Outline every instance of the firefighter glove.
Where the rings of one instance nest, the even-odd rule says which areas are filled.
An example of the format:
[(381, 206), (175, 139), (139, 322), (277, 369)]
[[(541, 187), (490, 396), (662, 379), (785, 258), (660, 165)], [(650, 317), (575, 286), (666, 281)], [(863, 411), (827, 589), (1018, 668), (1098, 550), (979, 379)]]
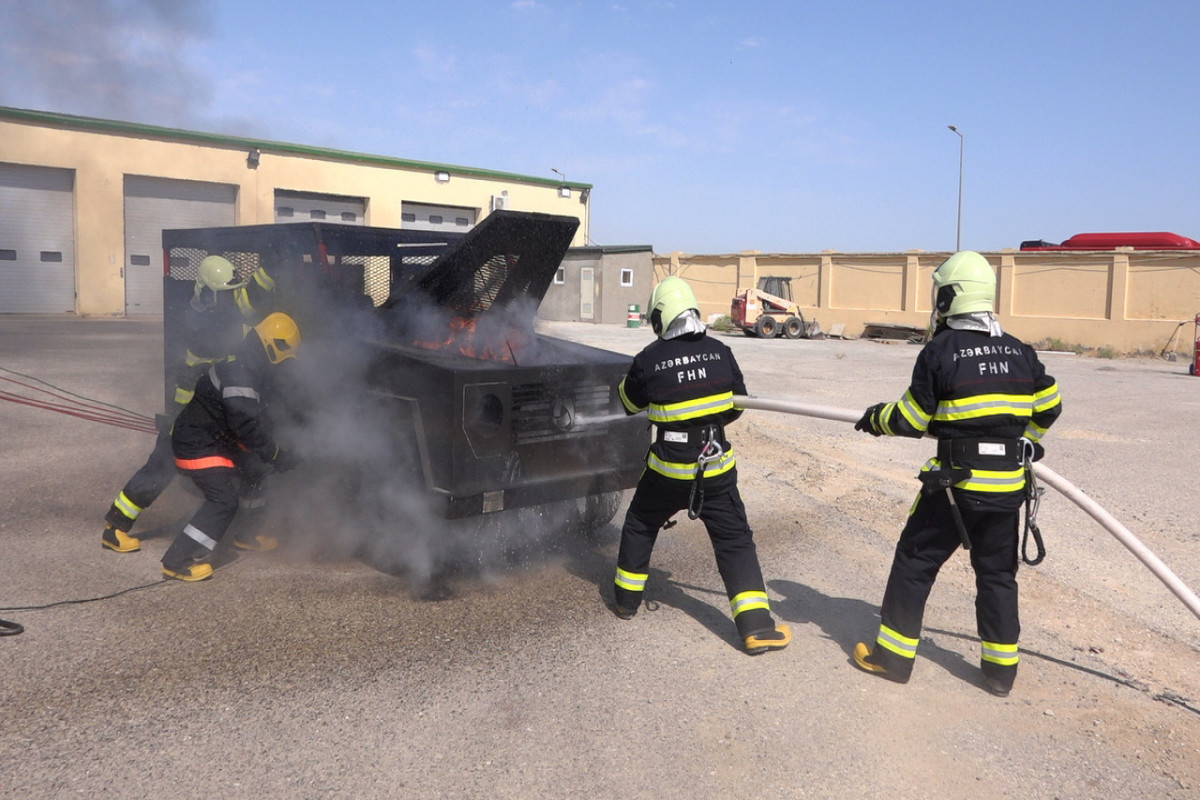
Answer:
[(277, 448), (275, 456), (271, 461), (271, 465), (276, 473), (283, 473), (289, 471), (297, 466), (299, 460), (292, 451)]
[(866, 410), (861, 418), (855, 425), (855, 430), (864, 431), (874, 436), (879, 436), (883, 434), (879, 427), (878, 420), (878, 416), (885, 405), (884, 403), (877, 403)]

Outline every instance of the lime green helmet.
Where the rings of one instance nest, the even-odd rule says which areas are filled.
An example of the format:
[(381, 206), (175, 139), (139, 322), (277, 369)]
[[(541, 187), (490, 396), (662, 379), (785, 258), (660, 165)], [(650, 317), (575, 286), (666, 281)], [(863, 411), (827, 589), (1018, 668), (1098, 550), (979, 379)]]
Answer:
[(663, 279), (653, 290), (649, 304), (649, 317), (652, 329), (661, 338), (673, 338), (667, 333), (679, 317), (689, 311), (694, 312), (695, 323), (699, 323), (699, 330), (703, 330), (703, 326), (700, 322), (698, 304), (694, 294), (687, 282), (677, 276), (671, 275)]
[(959, 251), (948, 258), (933, 272), (933, 298), (935, 311), (939, 319), (973, 312), (995, 311), (996, 275), (990, 263), (979, 253), (971, 251)]
[(196, 284), (196, 294), (198, 295), (203, 288), (207, 288), (215, 292), (239, 288), (243, 283), (236, 280), (236, 271), (234, 265), (224, 257), (217, 255), (209, 255), (202, 260), (199, 266)]

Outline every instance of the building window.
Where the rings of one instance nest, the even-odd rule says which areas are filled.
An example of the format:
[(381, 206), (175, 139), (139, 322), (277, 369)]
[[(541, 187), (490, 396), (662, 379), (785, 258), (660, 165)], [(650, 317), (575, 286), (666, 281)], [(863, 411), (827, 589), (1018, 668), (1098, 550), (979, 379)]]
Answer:
[(17, 253), (15, 249), (0, 249), (0, 261), (15, 261), (17, 258)]
[(341, 219), (346, 222), (355, 222), (357, 219), (357, 214), (354, 212), (341, 212)]
[(402, 222), (416, 222), (416, 214), (411, 212), (402, 212)]
[(42, 262), (53, 263), (61, 263), (63, 260), (63, 256), (61, 252), (57, 251), (41, 251), (40, 255), (40, 259)]
[(282, 206), (277, 209), (277, 217), (294, 217), (294, 209), (291, 207), (282, 207)]
[(430, 223), (435, 225), (439, 225), (443, 224), (443, 215), (430, 215), (429, 219)]
[(310, 218), (316, 220), (322, 220), (326, 218), (326, 211), (319, 209), (311, 209), (310, 212)]
[(134, 266), (149, 266), (151, 262), (149, 255), (130, 255), (130, 264)]
[(620, 273), (620, 285), (623, 287), (632, 287), (634, 282), (633, 273), (633, 269), (622, 269)]
[(455, 224), (461, 227), (466, 227), (470, 225), (470, 223), (468, 219), (464, 217), (456, 217)]
[(554, 279), (554, 284), (565, 284), (565, 268), (559, 267), (555, 274)]

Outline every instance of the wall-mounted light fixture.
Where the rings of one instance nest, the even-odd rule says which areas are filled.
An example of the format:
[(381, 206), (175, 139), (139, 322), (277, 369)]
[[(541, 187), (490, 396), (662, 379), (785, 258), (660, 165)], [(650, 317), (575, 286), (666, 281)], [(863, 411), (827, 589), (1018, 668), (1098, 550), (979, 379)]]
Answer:
[(563, 198), (567, 198), (571, 197), (572, 192), (570, 187), (565, 185), (558, 188), (558, 196)]
[(587, 187), (580, 190), (580, 203), (585, 205), (588, 201), (590, 196), (590, 191)]
[(259, 166), (261, 155), (261, 151), (257, 148), (251, 148), (247, 155), (247, 167), (251, 169), (255, 169)]
[(440, 183), (446, 183), (450, 181), (450, 173), (447, 171), (440, 170), (435, 173), (435, 179)]

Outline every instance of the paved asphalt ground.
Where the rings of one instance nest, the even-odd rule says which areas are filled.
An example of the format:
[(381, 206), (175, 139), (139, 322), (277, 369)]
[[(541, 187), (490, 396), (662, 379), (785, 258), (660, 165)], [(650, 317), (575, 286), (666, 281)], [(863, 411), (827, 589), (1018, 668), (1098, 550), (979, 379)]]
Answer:
[[(646, 611), (624, 623), (605, 610), (623, 509), (596, 541), (525, 543), (508, 561), (431, 586), (380, 573), (345, 555), (336, 518), (290, 519), (281, 551), (243, 556), (200, 585), (159, 581), (160, 554), (197, 501), (176, 483), (139, 523), (144, 552), (119, 556), (100, 548), (101, 518), (113, 496), (151, 450), (152, 436), (0, 400), (0, 616), (24, 624), (25, 633), (0, 638), (0, 798), (226, 798), (1194, 798), (1200, 796), (1200, 622), (1111, 537), (1063, 498), (1048, 492), (1040, 518), (1050, 552), (1043, 566), (1022, 569), (1023, 667), (1012, 697), (987, 696), (977, 676), (970, 571), (960, 553), (935, 586), (914, 679), (901, 687), (855, 671), (847, 657), (856, 640), (871, 637), (892, 547), (916, 488), (913, 475), (928, 453), (926, 442), (872, 439), (840, 423), (749, 411), (731, 432), (775, 614), (796, 634), (788, 650), (755, 658), (740, 654), (704, 531), (686, 520), (658, 541)], [(1047, 464), (1102, 503), (1194, 587), (1200, 587), (1200, 514), (1194, 489), (1200, 454), (1200, 379), (1187, 376), (1186, 361), (1093, 359), (1047, 353), (1043, 360), (1062, 386), (1066, 412), (1047, 440)], [(159, 322), (0, 315), (0, 391), (35, 397), (29, 378), (150, 416), (162, 405)], [(848, 340), (762, 341), (729, 336), (753, 395), (855, 409), (902, 394), (916, 347)], [(559, 323), (546, 332), (631, 355), (651, 340), (647, 330)], [(308, 464), (283, 478), (301, 493)]]

